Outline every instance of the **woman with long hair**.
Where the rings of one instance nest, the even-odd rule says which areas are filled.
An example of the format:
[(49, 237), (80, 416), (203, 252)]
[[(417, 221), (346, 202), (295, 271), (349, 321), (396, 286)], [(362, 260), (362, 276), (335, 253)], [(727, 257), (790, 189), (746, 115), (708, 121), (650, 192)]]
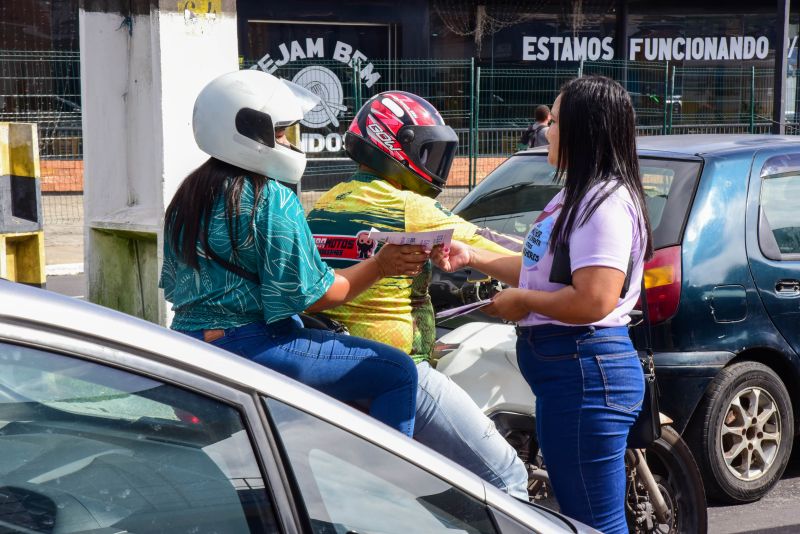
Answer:
[(640, 410), (644, 389), (642, 367), (627, 331), (629, 315), (639, 297), (644, 261), (652, 256), (651, 234), (636, 151), (634, 111), (628, 94), (620, 84), (602, 76), (576, 78), (564, 85), (552, 108), (553, 123), (547, 133), (549, 144), (548, 161), (556, 168), (555, 178), (565, 186), (544, 209), (527, 236), (522, 256), (507, 256), (478, 250), (454, 241), (449, 249), (433, 250), (433, 260), (448, 272), (468, 265), (515, 287), (501, 291), (483, 311), (518, 324), (517, 354), (520, 370), (536, 395), (537, 437), (561, 511), (607, 534), (628, 533), (624, 509), (626, 479), (624, 457), (628, 432)]
[(386, 246), (349, 268), (333, 271), (320, 258), (297, 195), (279, 182), (297, 184), (305, 169), (305, 154), (286, 140), (285, 129), (298, 121), (316, 102), (301, 88), (260, 71), (250, 70), (224, 74), (207, 85), (196, 99), (193, 117), (194, 135), (199, 147), (211, 157), (183, 180), (165, 212), (164, 260), (160, 284), (175, 313), (171, 328), (213, 344), (310, 385), (342, 401), (367, 401), (371, 415), (411, 437), (414, 422), (417, 375), (413, 361), (398, 349), (374, 341), (305, 327), (296, 314), (319, 311), (347, 302), (384, 276), (418, 274), (429, 256), (420, 246)]

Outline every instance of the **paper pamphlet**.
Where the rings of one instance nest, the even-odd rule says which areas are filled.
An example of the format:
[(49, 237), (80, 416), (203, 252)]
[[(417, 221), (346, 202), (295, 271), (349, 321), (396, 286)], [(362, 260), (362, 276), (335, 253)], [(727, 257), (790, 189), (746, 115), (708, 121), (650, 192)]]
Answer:
[(432, 247), (438, 245), (449, 246), (453, 235), (453, 229), (424, 232), (382, 232), (372, 228), (370, 232), (369, 237), (374, 240), (380, 242), (397, 245), (419, 245)]
[(435, 319), (447, 319), (457, 317), (483, 307), (491, 303), (491, 298), (482, 300), (442, 311), (436, 314)]

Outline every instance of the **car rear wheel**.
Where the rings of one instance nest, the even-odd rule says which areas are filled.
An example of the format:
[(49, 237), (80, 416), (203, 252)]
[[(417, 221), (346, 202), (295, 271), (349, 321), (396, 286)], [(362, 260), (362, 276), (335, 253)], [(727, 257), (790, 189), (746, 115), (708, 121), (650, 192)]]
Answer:
[(782, 381), (773, 370), (758, 362), (739, 362), (721, 370), (712, 382), (700, 404), (686, 435), (702, 473), (709, 498), (722, 502), (735, 503), (750, 502), (761, 498), (777, 483), (786, 468), (793, 442), (793, 414), (789, 395)]

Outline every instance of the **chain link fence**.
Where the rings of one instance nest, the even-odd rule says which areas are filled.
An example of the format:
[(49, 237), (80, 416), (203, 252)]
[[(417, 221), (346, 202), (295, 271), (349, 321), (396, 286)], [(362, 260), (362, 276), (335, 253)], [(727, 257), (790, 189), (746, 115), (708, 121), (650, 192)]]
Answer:
[[(473, 60), (383, 60), (366, 63), (310, 60), (291, 62), (274, 73), (304, 86), (321, 98), (321, 103), (305, 117), (300, 140), (310, 160), (303, 182), (303, 203), (308, 209), (322, 193), (355, 171), (355, 164), (344, 156), (342, 138), (356, 111), (371, 96), (390, 89), (412, 92), (429, 100), (458, 134), (460, 143), (445, 192), (440, 197), (443, 204), (450, 207), (519, 147), (520, 137), (532, 121), (534, 108), (540, 104), (551, 105), (564, 81), (580, 75), (599, 74), (615, 78), (627, 88), (636, 109), (639, 135), (699, 133), (769, 133), (772, 122), (772, 69), (752, 66), (685, 67), (668, 63), (611, 61), (579, 63), (569, 67), (513, 69), (476, 67)], [(82, 225), (83, 158), (81, 126), (80, 65), (79, 52), (28, 52), (0, 51), (0, 121), (35, 122), (39, 127), (44, 219), (49, 225)], [(793, 97), (786, 104), (787, 133), (800, 133), (797, 126), (797, 72), (790, 72), (786, 92)], [(241, 68), (259, 68), (255, 63), (242, 61)]]
[(75, 224), (82, 221), (83, 162), (80, 81), (80, 52), (56, 52), (0, 51), (0, 122), (34, 122), (38, 127), (44, 219), (46, 224)]

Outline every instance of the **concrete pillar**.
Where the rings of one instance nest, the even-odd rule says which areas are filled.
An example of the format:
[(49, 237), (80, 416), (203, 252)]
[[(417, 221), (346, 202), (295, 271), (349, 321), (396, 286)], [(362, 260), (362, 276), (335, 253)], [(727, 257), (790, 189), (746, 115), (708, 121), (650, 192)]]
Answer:
[(35, 124), (0, 122), (0, 277), (34, 286), (44, 287), (46, 283), (42, 212), (41, 207), (40, 167), (37, 128)]
[(182, 179), (208, 157), (195, 146), (191, 126), (193, 103), (202, 86), (220, 74), (238, 69), (237, 29), (234, 0), (80, 0), (80, 37), (85, 179), (84, 198), (85, 234), (85, 270), (87, 274), (87, 296), (91, 301), (165, 325), (168, 318), (162, 292), (157, 287), (163, 244), (163, 213)]

